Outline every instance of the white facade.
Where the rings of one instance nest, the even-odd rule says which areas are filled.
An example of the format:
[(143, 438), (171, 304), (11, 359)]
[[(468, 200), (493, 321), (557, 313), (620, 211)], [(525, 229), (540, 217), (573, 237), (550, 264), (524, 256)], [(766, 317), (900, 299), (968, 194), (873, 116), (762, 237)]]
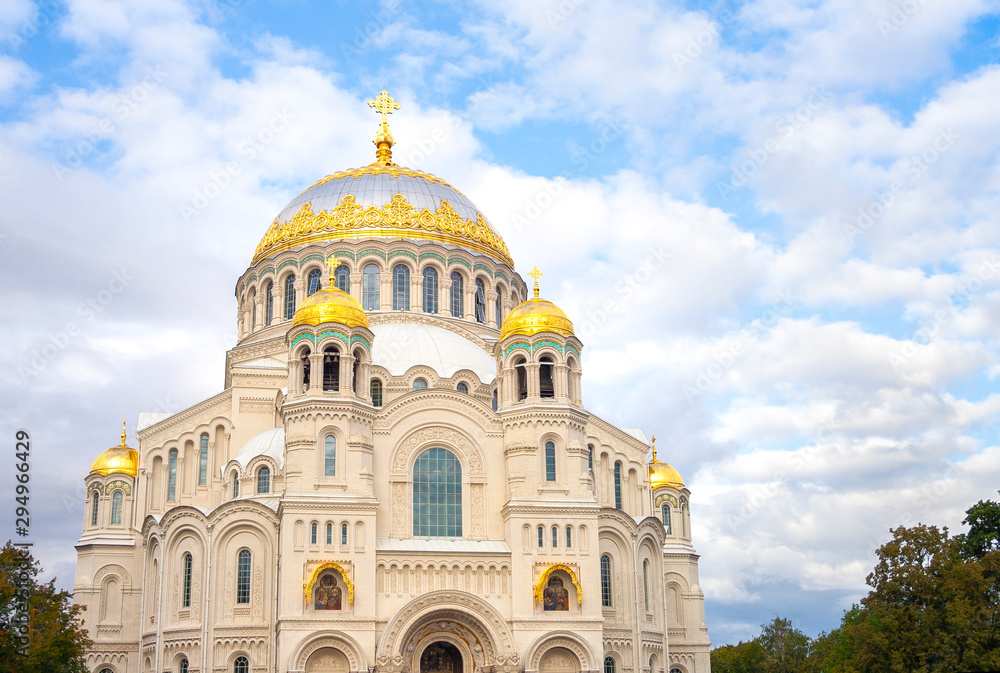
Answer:
[[(688, 510), (689, 493), (680, 483), (651, 489), (645, 437), (638, 431), (624, 431), (584, 410), (581, 400), (580, 342), (574, 337), (545, 331), (500, 339), (501, 322), (530, 292), (510, 263), (477, 247), (404, 234), (315, 239), (257, 259), (237, 282), (239, 344), (227, 353), (223, 392), (174, 415), (142, 414), (137, 429), (139, 464), (135, 477), (127, 470), (87, 476), (88, 498), (74, 592), (94, 644), (86, 661), (93, 672), (271, 671), (508, 673), (525, 672), (704, 673), (709, 670), (709, 645)], [(368, 327), (328, 323), (293, 326), (289, 312), (301, 305), (318, 268), (323, 288), (329, 284), (324, 260), (335, 253), (350, 275), (348, 291), (367, 308)], [(323, 182), (330, 199), (344, 199), (357, 177)], [(324, 347), (336, 348), (339, 361), (324, 365)], [(462, 279), (462, 292), (452, 292), (451, 273)], [(405, 185), (397, 192), (415, 203), (414, 190)], [(309, 202), (307, 189), (288, 209)], [(423, 273), (435, 269), (437, 288)], [(400, 187), (386, 176), (383, 188)]]

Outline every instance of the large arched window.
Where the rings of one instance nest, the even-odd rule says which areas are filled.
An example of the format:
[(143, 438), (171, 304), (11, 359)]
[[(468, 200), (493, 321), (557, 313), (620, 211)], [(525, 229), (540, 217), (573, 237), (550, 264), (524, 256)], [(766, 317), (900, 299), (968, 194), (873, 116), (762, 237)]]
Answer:
[(497, 294), (495, 305), (495, 319), (498, 328), (502, 326), (503, 316), (503, 291), (502, 286), (498, 284), (495, 289)]
[(615, 508), (621, 510), (622, 506), (621, 470), (621, 462), (616, 462), (614, 466), (614, 472), (613, 476), (614, 480), (614, 500)]
[(478, 323), (486, 323), (486, 311), (485, 288), (483, 280), (480, 277), (475, 280), (476, 289), (474, 301), (475, 318)]
[(257, 474), (257, 494), (268, 494), (270, 491), (270, 469), (267, 465), (259, 467)]
[[(248, 659), (244, 656), (240, 656), (235, 659), (233, 666), (233, 673), (249, 673), (250, 669)], [(614, 671), (609, 672), (614, 673)]]
[(188, 608), (191, 606), (191, 591), (193, 558), (190, 553), (183, 554), (183, 569), (182, 592), (182, 608)]
[(672, 535), (672, 530), (671, 513), (669, 504), (665, 502), (661, 508), (661, 514), (664, 527), (667, 535)]
[(321, 289), (321, 279), (322, 273), (319, 268), (315, 268), (310, 270), (307, 276), (307, 289), (306, 287), (307, 296), (310, 296)]
[(208, 445), (209, 437), (207, 433), (203, 433), (200, 437), (199, 462), (199, 485), (206, 485), (207, 481), (208, 461)]
[(456, 456), (446, 449), (434, 447), (426, 450), (416, 459), (413, 470), (413, 535), (417, 537), (462, 537), (462, 467)]
[(179, 673), (189, 673), (189, 664), (188, 659), (182, 658), (179, 663), (178, 668)]
[(236, 600), (237, 604), (249, 604), (250, 600), (251, 555), (251, 552), (247, 549), (241, 549), (238, 554), (237, 577)]
[(334, 284), (336, 288), (350, 295), (350, 269), (346, 266), (340, 265), (336, 267), (334, 274)]
[(239, 497), (239, 485), (238, 472), (234, 470), (231, 474), (232, 480), (232, 498), (236, 498)]
[(547, 482), (556, 482), (556, 476), (555, 446), (553, 442), (549, 441), (545, 443), (544, 451), (545, 459), (545, 478)]
[(264, 287), (265, 297), (265, 325), (267, 326), (271, 325), (273, 318), (274, 303), (273, 290), (273, 283), (269, 280)]
[(600, 560), (600, 577), (601, 589), (602, 607), (612, 607), (612, 591), (611, 568), (611, 559), (609, 555), (603, 554)]
[(450, 276), (452, 283), (450, 293), (451, 312), (454, 317), (464, 317), (464, 294), (463, 279), (460, 273), (456, 272), (451, 272)]
[(99, 493), (95, 490), (92, 495), (91, 525), (92, 526), (97, 526), (98, 522), (99, 510)]
[(111, 525), (120, 525), (122, 522), (122, 514), (123, 496), (122, 492), (116, 490), (112, 496)]
[(295, 310), (296, 295), (294, 286), (295, 278), (294, 274), (290, 274), (285, 278), (284, 285), (284, 305), (283, 316), (285, 320), (289, 320), (293, 317)]
[(649, 584), (649, 580), (648, 576), (649, 572), (649, 561), (644, 559), (642, 567), (643, 577), (644, 608), (646, 612), (650, 612)]
[(402, 311), (409, 310), (410, 290), (410, 269), (404, 264), (401, 263), (394, 266), (392, 271), (393, 277), (393, 287), (392, 291), (393, 303), (393, 310), (397, 310)]
[(373, 407), (381, 407), (383, 404), (383, 385), (380, 379), (372, 379), (370, 385), (370, 393), (372, 400)]
[(332, 434), (325, 437), (324, 462), (324, 476), (336, 476), (336, 438)]
[(616, 667), (615, 660), (611, 657), (605, 657), (604, 662), (604, 673), (616, 673)]
[(380, 305), (379, 297), (380, 275), (380, 270), (378, 266), (374, 264), (368, 264), (363, 268), (362, 285), (362, 299), (363, 309), (367, 311), (378, 310)]
[(174, 501), (176, 496), (177, 470), (177, 461), (178, 453), (176, 449), (169, 451), (168, 476), (167, 501)]
[(551, 357), (545, 355), (540, 358), (539, 375), (539, 389), (540, 397), (545, 398), (554, 398), (554, 384), (553, 371), (554, 365)]
[(339, 392), (340, 365), (340, 357), (339, 350), (334, 346), (331, 345), (324, 348), (323, 363), (323, 390), (329, 392)]
[(439, 296), (438, 293), (438, 273), (436, 269), (432, 267), (425, 267), (423, 271), (423, 311), (426, 313), (438, 313)]

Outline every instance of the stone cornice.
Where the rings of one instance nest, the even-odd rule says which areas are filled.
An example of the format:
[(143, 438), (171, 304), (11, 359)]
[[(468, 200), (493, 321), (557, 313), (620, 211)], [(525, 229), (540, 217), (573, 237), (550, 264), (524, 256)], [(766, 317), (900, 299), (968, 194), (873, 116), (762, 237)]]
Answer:
[[(194, 405), (137, 432), (136, 436), (141, 444), (150, 440), (157, 434), (187, 422), (196, 416), (211, 410), (218, 406), (220, 411), (214, 415), (228, 417), (231, 410), (232, 388), (228, 388), (214, 396)], [(154, 442), (159, 445), (164, 442)]]
[(475, 414), (480, 421), (480, 426), (489, 434), (499, 435), (503, 432), (495, 413), (486, 403), (471, 396), (449, 389), (438, 389), (430, 388), (411, 394), (406, 394), (397, 398), (382, 408), (382, 412), (375, 419), (374, 431), (389, 431), (398, 421), (399, 415), (408, 417), (417, 411), (439, 409), (443, 406), (461, 413), (466, 410)]
[(546, 516), (562, 515), (567, 516), (580, 516), (581, 514), (589, 516), (597, 516), (603, 508), (591, 501), (578, 501), (578, 504), (568, 504), (564, 499), (548, 504), (544, 502), (532, 501), (508, 501), (501, 510), (501, 515), (505, 520), (516, 514), (534, 514)]

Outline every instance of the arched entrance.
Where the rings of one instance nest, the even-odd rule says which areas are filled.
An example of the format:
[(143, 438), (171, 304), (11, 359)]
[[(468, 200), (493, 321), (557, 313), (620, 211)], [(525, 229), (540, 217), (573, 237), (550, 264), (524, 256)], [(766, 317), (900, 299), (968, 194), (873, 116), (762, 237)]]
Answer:
[(338, 649), (331, 647), (324, 647), (317, 650), (310, 655), (307, 661), (305, 669), (305, 673), (348, 673), (350, 666), (347, 657)]
[(449, 642), (443, 641), (437, 641), (425, 647), (419, 658), (419, 673), (464, 673), (463, 659), (459, 650)]

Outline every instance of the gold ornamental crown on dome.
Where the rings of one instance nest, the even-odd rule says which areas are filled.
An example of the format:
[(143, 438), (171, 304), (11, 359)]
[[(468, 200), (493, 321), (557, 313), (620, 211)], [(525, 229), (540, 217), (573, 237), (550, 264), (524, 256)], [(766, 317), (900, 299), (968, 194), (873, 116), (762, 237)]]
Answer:
[(326, 261), (330, 268), (329, 285), (327, 289), (318, 290), (304, 299), (293, 315), (292, 326), (307, 325), (315, 326), (322, 323), (339, 323), (349, 327), (369, 327), (369, 321), (360, 303), (350, 295), (337, 288), (335, 284), (335, 269), (340, 263), (332, 254)]
[(683, 479), (677, 470), (668, 464), (657, 461), (656, 440), (655, 434), (652, 437), (652, 460), (648, 466), (648, 471), (650, 483), (650, 487), (654, 490), (661, 487), (684, 488), (684, 484)]
[(139, 460), (138, 452), (126, 445), (126, 420), (123, 418), (123, 423), (120, 446), (112, 447), (101, 453), (92, 465), (90, 473), (104, 476), (113, 473), (123, 473), (133, 477), (137, 476)]
[(574, 336), (573, 326), (571, 321), (563, 310), (553, 303), (539, 297), (538, 278), (543, 275), (536, 265), (530, 273), (534, 280), (534, 297), (521, 303), (510, 312), (502, 323), (500, 341), (514, 335), (530, 336), (543, 332), (550, 332), (566, 336)]
[[(388, 115), (402, 107), (384, 90), (367, 104), (381, 115), (381, 123), (373, 141), (376, 147), (376, 161), (364, 167), (336, 172), (323, 178), (301, 192), (291, 203), (298, 206), (293, 212), (287, 206), (272, 223), (254, 252), (252, 265), (285, 251), (311, 244), (347, 239), (384, 238), (425, 240), (458, 246), (489, 256), (513, 269), (514, 265), (508, 247), (483, 215), (462, 193), (443, 180), (431, 174), (397, 165), (391, 159), (395, 140), (388, 126)], [(339, 202), (326, 209), (313, 210), (313, 202), (333, 192), (318, 189), (330, 182), (340, 182)], [(391, 199), (384, 203), (367, 203), (362, 191), (369, 183), (361, 180), (367, 176), (377, 180), (377, 193), (392, 193)], [(425, 205), (429, 194), (437, 201), (431, 205)], [(411, 180), (429, 184), (416, 186)], [(414, 205), (414, 201), (423, 202), (424, 206)], [(458, 201), (465, 202), (456, 209)]]

